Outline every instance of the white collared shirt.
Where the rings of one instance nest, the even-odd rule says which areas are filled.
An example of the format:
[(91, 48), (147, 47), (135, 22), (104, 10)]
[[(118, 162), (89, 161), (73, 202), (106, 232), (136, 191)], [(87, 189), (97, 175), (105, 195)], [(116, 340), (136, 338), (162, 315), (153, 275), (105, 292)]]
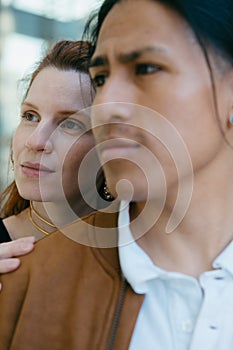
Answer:
[(145, 252), (134, 240), (129, 227), (129, 212), (127, 203), (123, 201), (121, 204), (118, 222), (119, 230), (119, 253), (121, 268), (126, 279), (136, 293), (145, 294), (145, 299), (139, 314), (131, 341), (129, 350), (233, 350), (233, 242), (216, 258), (213, 264), (214, 270), (202, 273), (198, 280), (193, 277), (181, 273), (165, 271), (156, 266)]

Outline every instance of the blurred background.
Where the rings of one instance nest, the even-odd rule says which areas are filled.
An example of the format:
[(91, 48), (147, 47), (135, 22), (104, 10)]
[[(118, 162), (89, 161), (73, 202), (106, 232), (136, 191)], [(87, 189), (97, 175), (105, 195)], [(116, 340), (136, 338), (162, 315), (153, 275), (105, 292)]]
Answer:
[(102, 0), (0, 0), (0, 192), (11, 181), (13, 174), (9, 164), (9, 150), (13, 133), (20, 119), (19, 113), (20, 93), (17, 88), (18, 81), (26, 74), (31, 71), (32, 67), (40, 58), (48, 46), (52, 45), (55, 41), (65, 39), (76, 40), (81, 39), (84, 24), (90, 13), (100, 6)]

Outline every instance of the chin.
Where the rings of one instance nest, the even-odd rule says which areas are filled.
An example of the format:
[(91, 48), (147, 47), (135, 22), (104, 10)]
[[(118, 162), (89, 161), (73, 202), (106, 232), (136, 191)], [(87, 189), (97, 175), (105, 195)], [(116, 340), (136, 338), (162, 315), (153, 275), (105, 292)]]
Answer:
[(26, 200), (37, 201), (41, 201), (41, 194), (39, 190), (40, 189), (31, 188), (27, 189), (23, 188), (18, 188), (19, 195), (24, 199)]

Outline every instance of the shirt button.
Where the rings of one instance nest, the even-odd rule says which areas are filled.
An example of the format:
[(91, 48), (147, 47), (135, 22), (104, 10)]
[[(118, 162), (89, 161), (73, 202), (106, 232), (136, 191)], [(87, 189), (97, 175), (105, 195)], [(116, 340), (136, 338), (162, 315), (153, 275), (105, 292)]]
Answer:
[(187, 320), (183, 322), (182, 325), (182, 331), (187, 333), (191, 333), (193, 330), (193, 326), (194, 326), (192, 321), (191, 320)]

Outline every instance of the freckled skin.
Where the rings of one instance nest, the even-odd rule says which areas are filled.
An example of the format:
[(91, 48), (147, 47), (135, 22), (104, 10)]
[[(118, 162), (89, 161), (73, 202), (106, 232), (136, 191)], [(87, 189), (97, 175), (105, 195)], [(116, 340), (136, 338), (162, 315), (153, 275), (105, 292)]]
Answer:
[[(70, 116), (71, 122), (64, 124), (68, 114), (63, 116), (62, 113), (68, 111), (78, 112), (87, 107), (91, 104), (90, 89), (90, 81), (87, 75), (83, 73), (78, 73), (74, 71), (61, 71), (54, 68), (46, 68), (41, 71), (32, 83), (24, 104), (22, 106), (22, 114), (27, 112), (35, 116), (35, 122), (21, 121), (14, 136), (13, 146), (15, 169), (15, 178), (20, 193), (22, 197), (34, 200), (41, 200), (41, 193), (44, 201), (59, 201), (64, 200), (63, 189), (67, 199), (71, 202), (78, 202), (80, 199), (80, 192), (78, 184), (78, 172), (81, 161), (88, 151), (94, 147), (94, 139), (91, 132), (84, 133), (84, 131), (90, 129), (90, 123), (89, 119), (76, 115)], [(39, 179), (25, 176), (20, 168), (20, 164), (26, 161), (39, 162), (41, 158), (41, 163), (50, 168), (53, 172)], [(82, 188), (84, 192), (89, 189), (89, 178), (87, 176), (82, 178)], [(96, 153), (92, 157), (92, 161), (96, 163)], [(77, 126), (73, 121), (78, 120)], [(64, 127), (60, 127), (62, 121)], [(32, 107), (26, 104), (32, 104)]]

